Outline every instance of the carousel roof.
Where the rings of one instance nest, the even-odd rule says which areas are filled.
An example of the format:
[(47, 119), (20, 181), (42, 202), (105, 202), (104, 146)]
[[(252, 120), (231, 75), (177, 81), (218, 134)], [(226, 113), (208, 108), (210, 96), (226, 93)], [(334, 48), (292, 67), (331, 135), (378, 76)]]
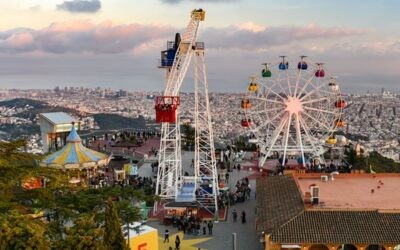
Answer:
[(48, 166), (66, 168), (84, 168), (98, 166), (107, 164), (109, 160), (109, 156), (87, 148), (82, 145), (82, 141), (77, 132), (74, 126), (73, 126), (66, 140), (67, 142), (65, 146), (60, 150), (48, 156), (42, 161), (41, 166)]

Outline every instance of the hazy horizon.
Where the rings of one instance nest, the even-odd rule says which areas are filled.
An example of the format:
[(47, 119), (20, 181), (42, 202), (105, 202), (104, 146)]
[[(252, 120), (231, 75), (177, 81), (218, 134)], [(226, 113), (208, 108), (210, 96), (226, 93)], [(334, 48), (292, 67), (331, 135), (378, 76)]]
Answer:
[[(0, 2), (3, 20), (0, 26), (0, 88), (50, 88), (76, 85), (90, 87), (112, 87), (116, 89), (162, 91), (164, 83), (164, 72), (156, 67), (162, 50), (166, 49), (166, 40), (173, 40), (175, 32), (182, 32), (189, 21), (189, 11), (200, 6), (195, 1), (165, 0), (134, 1), (120, 0), (73, 1), (53, 0), (26, 0), (22, 2)], [(206, 18), (199, 30), (199, 41), (205, 41), (209, 85), (210, 91), (244, 92), (250, 75), (259, 73), (263, 62), (278, 62), (278, 55), (288, 55), (291, 61), (296, 61), (299, 55), (308, 55), (311, 60), (324, 63), (328, 70), (338, 78), (343, 92), (378, 92), (383, 88), (393, 92), (400, 92), (400, 72), (398, 68), (400, 61), (400, 31), (398, 27), (400, 2), (394, 0), (376, 1), (372, 0), (338, 1), (284, 0), (280, 1), (209, 0), (200, 2), (206, 13)], [(186, 83), (182, 87), (191, 90), (191, 85)]]

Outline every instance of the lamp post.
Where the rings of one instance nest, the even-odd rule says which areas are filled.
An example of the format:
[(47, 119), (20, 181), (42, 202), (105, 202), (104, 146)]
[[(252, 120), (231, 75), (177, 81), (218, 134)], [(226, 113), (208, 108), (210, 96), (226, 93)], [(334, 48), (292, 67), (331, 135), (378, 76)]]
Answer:
[(237, 250), (237, 234), (236, 233), (232, 233), (232, 242), (233, 242), (232, 246), (232, 250)]

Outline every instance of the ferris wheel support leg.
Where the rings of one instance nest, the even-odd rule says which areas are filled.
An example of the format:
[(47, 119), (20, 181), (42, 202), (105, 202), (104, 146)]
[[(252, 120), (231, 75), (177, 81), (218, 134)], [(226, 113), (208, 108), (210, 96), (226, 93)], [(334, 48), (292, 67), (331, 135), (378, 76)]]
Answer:
[[(213, 204), (214, 210), (214, 215), (218, 215), (218, 198), (219, 192), (215, 153), (214, 139), (212, 125), (210, 106), (208, 94), (208, 85), (206, 73), (205, 55), (204, 50), (196, 50), (194, 58), (195, 96), (195, 168), (195, 172), (199, 182), (200, 182), (202, 177), (208, 178), (212, 187)], [(210, 206), (202, 199), (197, 201), (205, 207)]]
[[(269, 149), (268, 150), (266, 154), (265, 159), (272, 153), (272, 150), (275, 145), (275, 144), (279, 137), (282, 130), (287, 122), (288, 118), (285, 114), (284, 116), (280, 122), (280, 123), (272, 138)], [(264, 161), (265, 163), (265, 160)]]
[(296, 129), (298, 144), (299, 142), (300, 147), (302, 162), (303, 167), (305, 167), (305, 161), (304, 150), (302, 138), (300, 125), (299, 116), (300, 115), (296, 115)]
[(198, 81), (199, 75), (199, 70), (197, 66), (197, 57), (195, 57), (194, 60), (195, 64), (194, 69), (194, 74), (195, 94), (194, 92), (195, 98), (194, 116), (195, 124), (195, 147), (194, 164), (194, 168), (195, 182), (196, 180), (195, 187), (197, 191), (198, 185), (198, 181), (200, 181), (200, 158), (199, 160), (200, 152), (200, 136), (199, 115), (198, 117), (199, 111), (199, 79)]
[(292, 118), (292, 114), (289, 114), (287, 125), (287, 127), (285, 135), (285, 139), (284, 152), (283, 156), (282, 165), (285, 166), (287, 164), (286, 159), (287, 150), (288, 144), (289, 135), (290, 131), (290, 127)]
[(312, 152), (317, 152), (317, 154), (315, 155), (320, 162), (324, 162), (324, 160), (322, 160), (320, 150), (321, 152), (320, 148), (318, 148), (312, 139), (308, 131), (310, 131), (309, 127), (307, 126), (302, 117), (299, 116), (299, 121), (301, 126), (304, 128), (305, 134), (309, 142), (310, 143), (312, 148)]
[(260, 148), (260, 152), (264, 155), (261, 157), (260, 157), (258, 165), (261, 169), (263, 167), (268, 156), (269, 157), (269, 155), (267, 155), (265, 152), (264, 154), (266, 147), (266, 145), (263, 145), (261, 149)]

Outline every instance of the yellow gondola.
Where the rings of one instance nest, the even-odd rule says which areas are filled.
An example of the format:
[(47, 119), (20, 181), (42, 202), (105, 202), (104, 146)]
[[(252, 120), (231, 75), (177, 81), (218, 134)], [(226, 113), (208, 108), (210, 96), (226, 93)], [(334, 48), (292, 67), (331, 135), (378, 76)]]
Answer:
[(331, 145), (335, 145), (337, 142), (337, 138), (336, 140), (335, 136), (331, 136), (327, 139), (327, 143)]
[(258, 91), (258, 87), (257, 83), (250, 83), (248, 87), (248, 91), (253, 91), (254, 92)]

